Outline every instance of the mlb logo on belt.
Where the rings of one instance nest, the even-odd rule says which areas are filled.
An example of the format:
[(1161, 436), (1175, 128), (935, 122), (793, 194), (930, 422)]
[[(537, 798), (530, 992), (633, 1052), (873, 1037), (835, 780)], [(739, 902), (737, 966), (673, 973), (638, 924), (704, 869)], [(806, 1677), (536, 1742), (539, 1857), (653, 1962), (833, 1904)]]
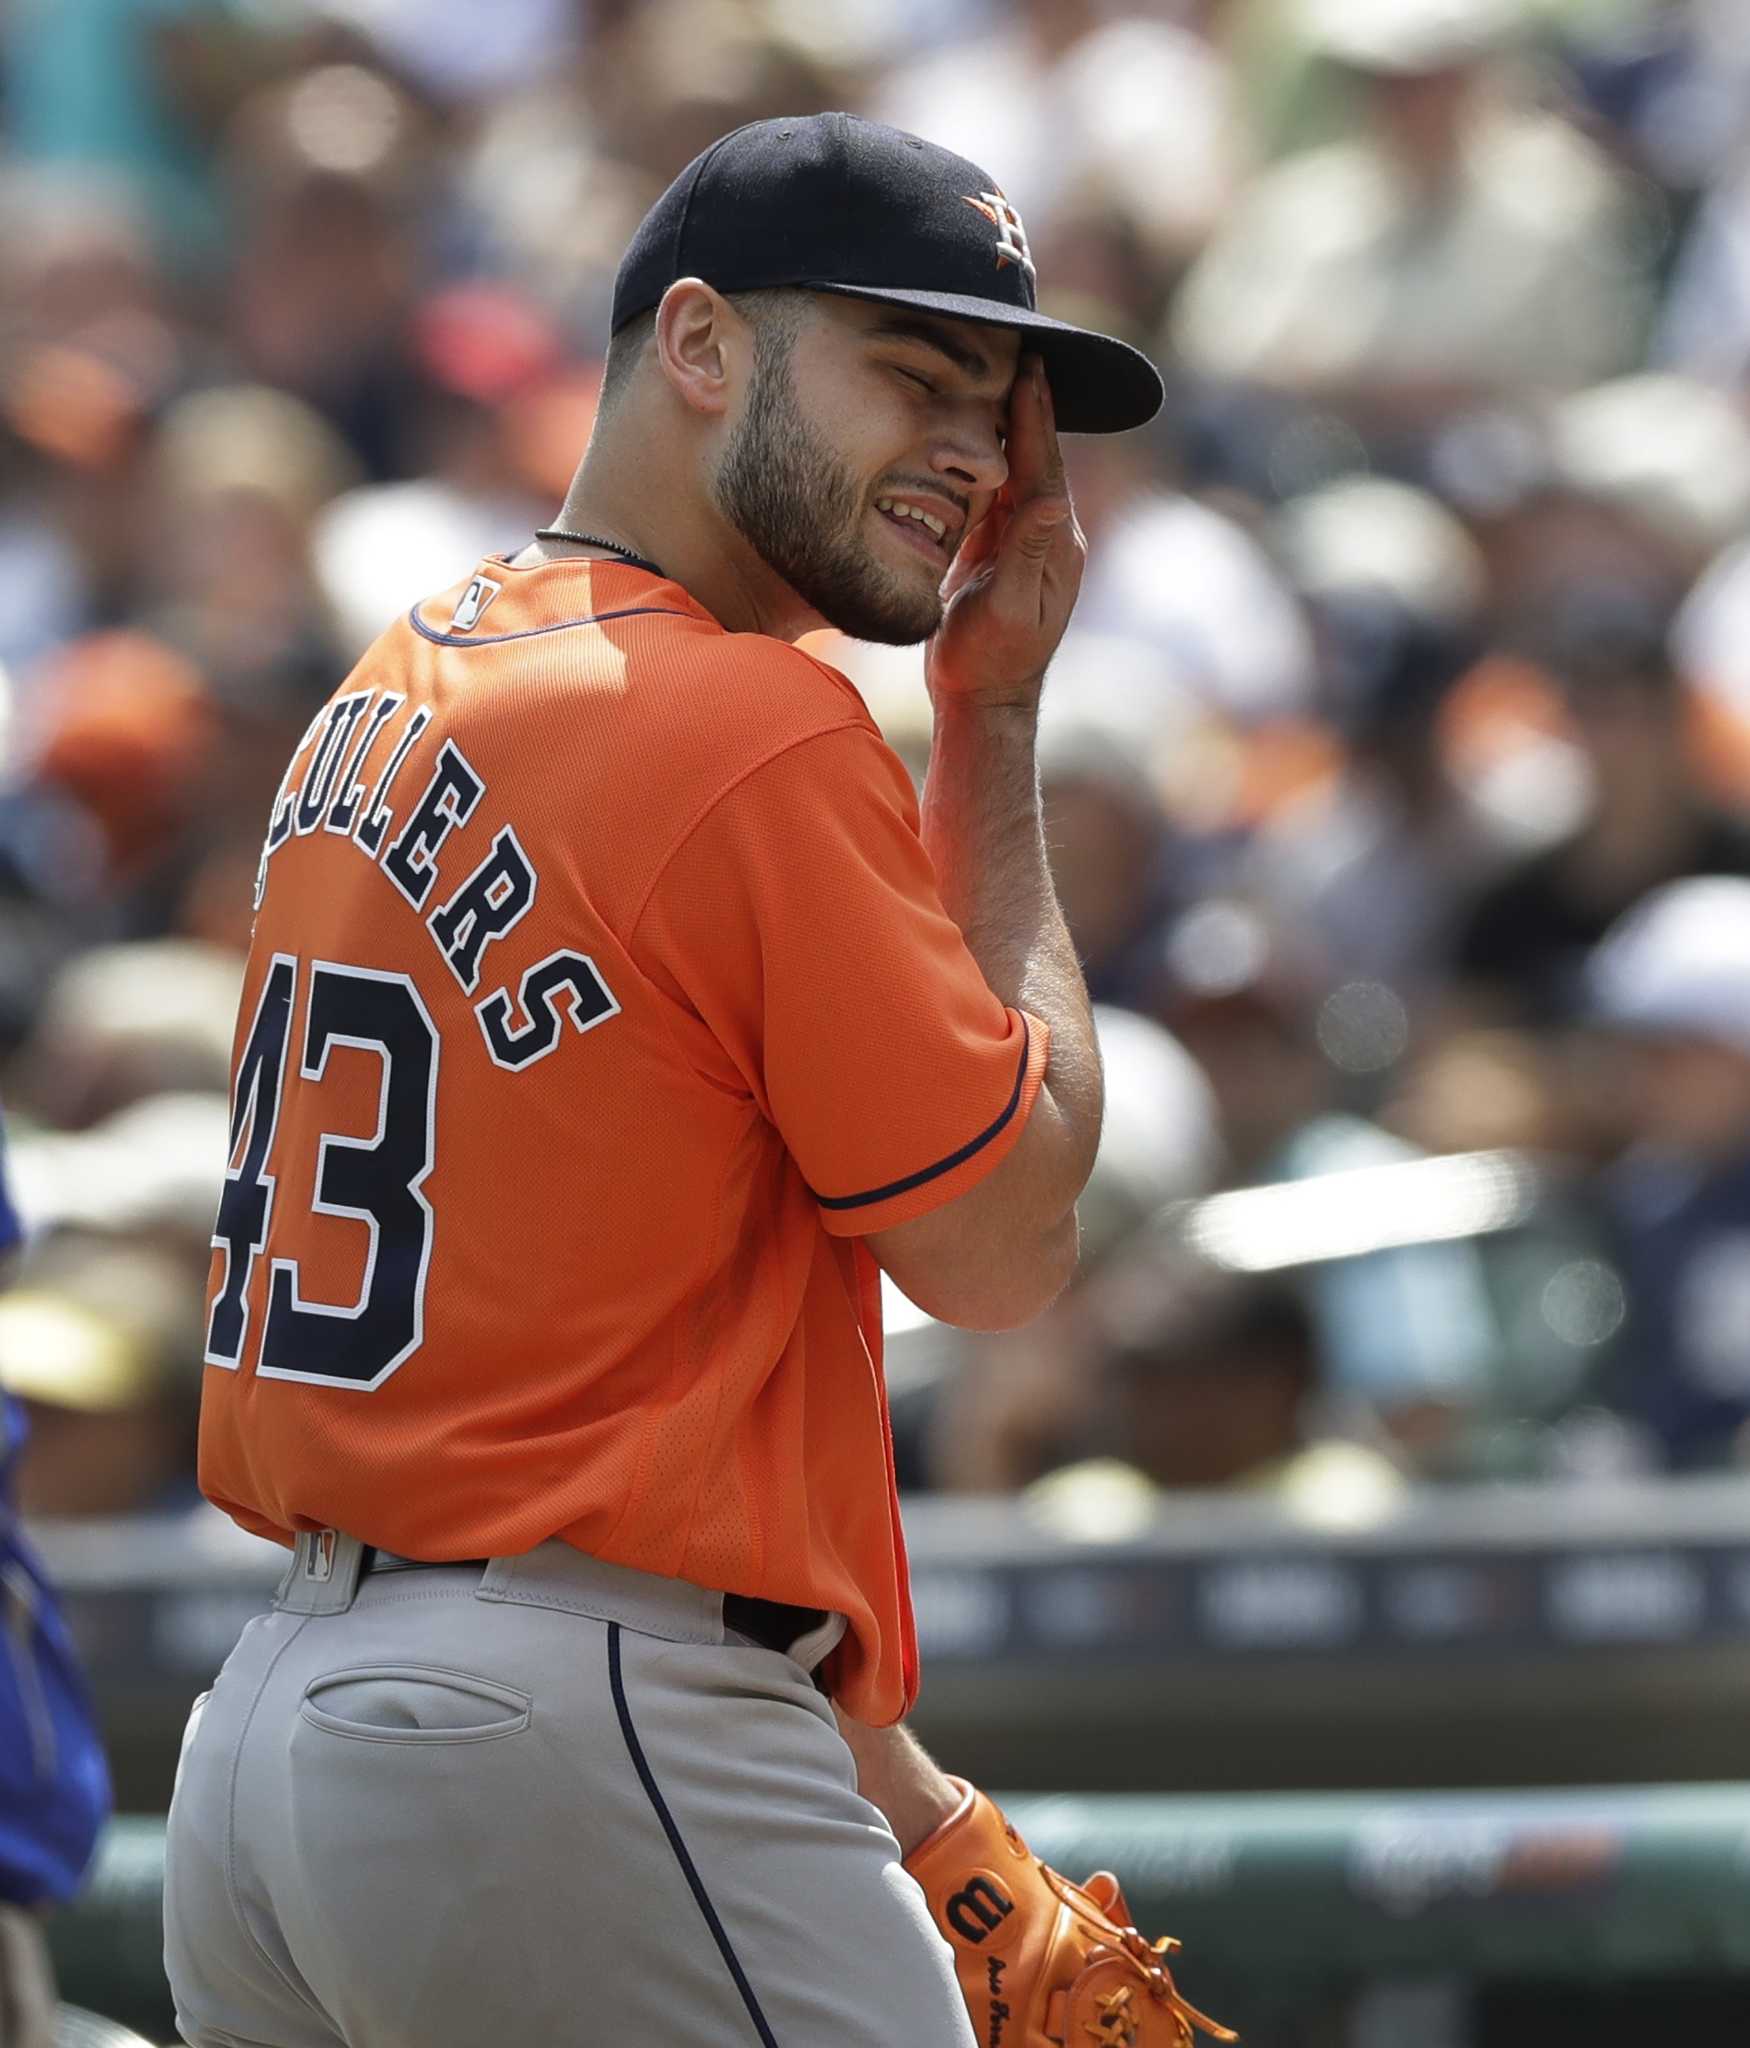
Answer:
[(334, 1564), (337, 1536), (333, 1528), (324, 1528), (313, 1532), (306, 1532), (306, 1546), (303, 1564), (303, 1576), (310, 1581), (327, 1582), (331, 1578)]
[(1002, 268), (1011, 262), (1018, 263), (1036, 282), (1036, 268), (1029, 252), (1024, 228), (1019, 214), (999, 191), (989, 191), (976, 196), (963, 195), (965, 203), (997, 227), (996, 257), (997, 267)]

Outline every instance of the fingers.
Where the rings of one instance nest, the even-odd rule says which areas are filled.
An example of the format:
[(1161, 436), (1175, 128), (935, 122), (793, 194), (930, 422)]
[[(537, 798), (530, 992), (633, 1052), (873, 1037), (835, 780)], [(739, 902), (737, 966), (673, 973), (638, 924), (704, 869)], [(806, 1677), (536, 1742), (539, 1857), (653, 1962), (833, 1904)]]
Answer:
[(1022, 362), (1010, 395), (1007, 439), (1008, 479), (995, 496), (984, 518), (966, 537), (957, 553), (948, 588), (957, 587), (978, 565), (994, 559), (1000, 563), (1019, 546), (1030, 559), (1043, 559), (1054, 528), (1068, 510), (1061, 453), (1057, 440), (1049, 387), (1040, 358), (1029, 354)]
[(1038, 357), (1026, 358), (1010, 395), (1007, 441), (1008, 476), (981, 523), (966, 536), (943, 588), (947, 611), (934, 641), (928, 664), (932, 693), (999, 696), (1004, 703), (1037, 688), (1067, 624), (1080, 584), (1085, 549), (1071, 505), (1048, 383)]
[(1023, 606), (1037, 603), (1045, 565), (1071, 512), (1049, 384), (1039, 357), (1029, 357), (1011, 399), (1008, 449), (1013, 507), (1001, 554), (1010, 598)]
[(1037, 496), (1056, 496), (1064, 493), (1064, 464), (1056, 431), (1054, 403), (1042, 359), (1034, 354), (1025, 358), (1011, 394), (1007, 448), (1010, 490), (1019, 505)]

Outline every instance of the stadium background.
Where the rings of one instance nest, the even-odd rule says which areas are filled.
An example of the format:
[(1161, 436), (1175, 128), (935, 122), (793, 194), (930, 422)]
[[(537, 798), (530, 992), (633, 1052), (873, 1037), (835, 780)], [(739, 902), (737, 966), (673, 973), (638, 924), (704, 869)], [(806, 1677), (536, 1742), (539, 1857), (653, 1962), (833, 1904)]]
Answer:
[[(0, 41), (0, 1082), (31, 1245), (0, 1305), (0, 1378), (31, 1410), (25, 1509), (63, 1581), (104, 1709), (123, 1809), (87, 1901), (55, 1930), (68, 1995), (169, 2037), (153, 1960), (156, 1835), (182, 1716), (273, 1569), (199, 1504), (191, 1475), (201, 1286), (224, 1141), (226, 1064), (257, 848), (281, 764), (315, 706), (394, 611), (550, 517), (588, 430), (614, 263), (642, 210), (697, 148), (747, 118), (843, 105), (936, 137), (995, 169), (1026, 222), (1047, 306), (1133, 336), (1167, 366), (1172, 399), (1153, 430), (1069, 450), (1092, 566), (1051, 686), (1042, 750), (1058, 883), (1104, 1017), (1110, 1105), (1078, 1288), (1027, 1332), (965, 1339), (891, 1303), (890, 1367), (930, 1678), (919, 1726), (945, 1759), (1003, 1790), (1046, 1854), (1116, 1853), (1150, 1917), (1195, 1941), (1189, 1988), (1258, 2043), (1339, 2048), (1743, 2040), (1750, 1975), (1750, 629), (1750, 18), (1722, 0), (492, 0), (12, 0)], [(916, 656), (829, 645), (920, 770), (928, 720)]]

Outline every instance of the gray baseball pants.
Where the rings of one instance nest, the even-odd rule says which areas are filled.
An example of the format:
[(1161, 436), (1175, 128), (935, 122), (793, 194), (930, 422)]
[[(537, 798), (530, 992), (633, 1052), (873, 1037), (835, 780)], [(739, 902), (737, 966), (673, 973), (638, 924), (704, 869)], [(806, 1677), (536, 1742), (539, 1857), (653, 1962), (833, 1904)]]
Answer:
[(882, 1815), (856, 1792), (854, 1764), (808, 1668), (835, 1640), (837, 1619), (783, 1652), (725, 1630), (722, 1594), (595, 1561), (560, 1543), (481, 1566), (362, 1571), (359, 1543), (328, 1532), (301, 1538), (272, 1610), (251, 1623), (190, 1721), (169, 1819), (165, 1897), (166, 1963), (183, 2037), (197, 2048), (969, 2048), (974, 2042), (951, 1960)]

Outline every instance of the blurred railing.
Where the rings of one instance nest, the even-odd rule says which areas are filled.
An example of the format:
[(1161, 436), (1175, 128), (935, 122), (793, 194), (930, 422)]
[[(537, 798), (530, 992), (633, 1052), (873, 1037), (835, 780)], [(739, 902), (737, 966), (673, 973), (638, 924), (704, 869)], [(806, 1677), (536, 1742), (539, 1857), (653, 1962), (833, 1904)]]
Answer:
[[(906, 1504), (926, 1679), (914, 1725), (951, 1768), (1010, 1788), (1093, 1792), (1299, 1791), (1699, 1782), (1750, 1777), (1750, 1479), (1443, 1490), (1414, 1494), (1363, 1528), (1313, 1527), (1268, 1501), (1225, 1495), (1175, 1498), (1144, 1532), (1117, 1543), (1065, 1543), (1011, 1503), (916, 1498)], [(99, 1698), (124, 1810), (164, 1807), (185, 1712), (270, 1591), (284, 1554), (204, 1512), (188, 1519), (42, 1525), (35, 1533), (60, 1584)]]
[[(1750, 1785), (1402, 1798), (1314, 1795), (1238, 1798), (1011, 1797), (1006, 1808), (1036, 1851), (1055, 1867), (1079, 1876), (1098, 1866), (1117, 1869), (1139, 1925), (1183, 1940), (1182, 1988), (1257, 2041), (1299, 2046), (1339, 2038), (1323, 2026), (1363, 1987), (1394, 1983), (1545, 1987), (1570, 2006), (1589, 1991), (1614, 2005), (1645, 1985), (1715, 1986), (1713, 2005), (1735, 2006), (1750, 1994)], [(85, 1899), (53, 1928), (57, 1965), (67, 1993), (167, 2040), (172, 2023), (161, 1967), (162, 1821), (138, 1816), (112, 1826)], [(1664, 2037), (1605, 2034), (1594, 2012), (1583, 2030), (1539, 2036), (1551, 2043)], [(1675, 2030), (1670, 2038), (1724, 2044), (1717, 2032)], [(1429, 2048), (1427, 2036), (1400, 2030), (1393, 2039)]]

